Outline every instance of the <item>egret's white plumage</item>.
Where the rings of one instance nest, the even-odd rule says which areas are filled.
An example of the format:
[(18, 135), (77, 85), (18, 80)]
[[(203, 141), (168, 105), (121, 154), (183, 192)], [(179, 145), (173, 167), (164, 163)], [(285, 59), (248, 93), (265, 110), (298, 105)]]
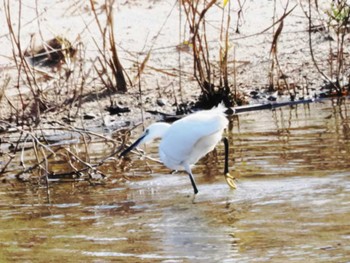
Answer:
[(198, 160), (214, 149), (218, 142), (221, 140), (223, 131), (227, 126), (228, 122), (223, 112), (216, 109), (214, 110), (200, 111), (183, 118), (175, 122), (170, 126), (168, 127), (163, 136), (159, 146), (159, 152), (161, 161), (169, 168), (175, 170), (181, 170), (185, 169), (188, 173), (191, 172), (186, 169), (186, 166), (195, 164)]
[(191, 166), (208, 153), (213, 150), (218, 143), (222, 138), (223, 131), (229, 124), (224, 112), (226, 109), (224, 106), (220, 105), (210, 110), (205, 110), (196, 112), (176, 121), (172, 125), (162, 122), (151, 124), (145, 131), (138, 140), (134, 142), (131, 146), (121, 153), (121, 156), (125, 155), (132, 149), (138, 145), (149, 141), (156, 138), (161, 138), (161, 141), (159, 145), (159, 152), (160, 158), (164, 165), (173, 170), (184, 170), (189, 174), (194, 191), (196, 194), (198, 191), (191, 170)]

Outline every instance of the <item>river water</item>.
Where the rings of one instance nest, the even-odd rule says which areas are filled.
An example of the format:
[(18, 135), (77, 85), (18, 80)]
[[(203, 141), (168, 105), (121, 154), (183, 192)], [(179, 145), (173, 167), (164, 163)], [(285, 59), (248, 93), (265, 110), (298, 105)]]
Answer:
[[(216, 152), (202, 159), (194, 169), (199, 193), (194, 199), (188, 176), (182, 173), (170, 174), (168, 170), (156, 162), (139, 158), (136, 154), (130, 156), (132, 160), (124, 169), (110, 169), (114, 174), (102, 185), (92, 186), (85, 183), (51, 183), (49, 189), (44, 186), (14, 182), (0, 184), (0, 262), (221, 262), (350, 262), (350, 119), (348, 112), (350, 100), (326, 100), (318, 103), (281, 108), (271, 111), (244, 113), (233, 119), (230, 131), (226, 134), (230, 140), (230, 172), (237, 177), (237, 190), (230, 190), (222, 175), (223, 165), (223, 149), (220, 144)], [(155, 144), (147, 147), (146, 151), (153, 157), (157, 157)], [(133, 131), (135, 136), (141, 131)], [(129, 180), (121, 179), (125, 175)], [(104, 148), (100, 147), (99, 155)]]

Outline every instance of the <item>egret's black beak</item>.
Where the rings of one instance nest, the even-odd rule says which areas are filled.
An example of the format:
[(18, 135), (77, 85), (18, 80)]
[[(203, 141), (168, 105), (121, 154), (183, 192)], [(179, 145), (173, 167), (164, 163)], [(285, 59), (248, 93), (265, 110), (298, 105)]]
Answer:
[(124, 156), (126, 155), (133, 149), (139, 145), (147, 134), (145, 134), (138, 139), (132, 144), (121, 153), (120, 152), (119, 158)]

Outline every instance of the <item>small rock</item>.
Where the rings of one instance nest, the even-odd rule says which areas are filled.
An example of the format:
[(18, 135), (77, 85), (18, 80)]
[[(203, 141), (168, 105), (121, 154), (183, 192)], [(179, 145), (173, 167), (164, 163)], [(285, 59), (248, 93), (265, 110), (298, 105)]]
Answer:
[(96, 117), (96, 115), (92, 113), (85, 113), (83, 117), (83, 119), (88, 120), (95, 119)]
[(28, 182), (30, 180), (31, 176), (32, 175), (28, 173), (24, 173), (20, 175), (19, 175), (18, 179), (23, 182)]
[(75, 122), (76, 121), (72, 118), (68, 117), (62, 117), (62, 121), (68, 124)]
[(275, 101), (278, 99), (274, 96), (270, 96), (266, 99), (268, 100), (271, 101)]
[(7, 131), (6, 127), (0, 125), (0, 133), (2, 133), (6, 131)]
[(112, 104), (112, 105), (105, 108), (105, 110), (109, 112), (111, 116), (112, 115), (123, 113), (130, 112), (130, 109), (128, 107), (124, 107), (117, 104)]
[(100, 172), (99, 171), (95, 171), (97, 172), (94, 172), (90, 174), (90, 178), (94, 180), (101, 180), (105, 178), (106, 176)]
[(160, 106), (165, 106), (167, 104), (167, 100), (162, 98), (158, 98), (157, 101), (157, 105)]
[(252, 91), (250, 92), (251, 98), (256, 99), (260, 99), (259, 92), (257, 91)]
[(11, 133), (14, 132), (18, 131), (17, 130), (17, 128), (15, 127), (10, 127), (10, 129), (9, 127), (7, 131)]

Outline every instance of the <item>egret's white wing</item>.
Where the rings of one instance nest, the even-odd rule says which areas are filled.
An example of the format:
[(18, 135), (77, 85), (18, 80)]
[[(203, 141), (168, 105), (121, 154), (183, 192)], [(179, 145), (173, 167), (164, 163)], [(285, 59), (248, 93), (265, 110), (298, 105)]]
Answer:
[[(187, 160), (197, 160), (208, 152), (208, 150), (214, 148), (221, 136), (222, 131), (227, 126), (228, 121), (222, 112), (210, 110), (211, 111), (202, 111), (188, 116), (173, 123), (164, 136), (160, 145), (160, 150), (169, 158), (174, 162), (181, 163)], [(203, 147), (198, 148), (198, 145)]]

